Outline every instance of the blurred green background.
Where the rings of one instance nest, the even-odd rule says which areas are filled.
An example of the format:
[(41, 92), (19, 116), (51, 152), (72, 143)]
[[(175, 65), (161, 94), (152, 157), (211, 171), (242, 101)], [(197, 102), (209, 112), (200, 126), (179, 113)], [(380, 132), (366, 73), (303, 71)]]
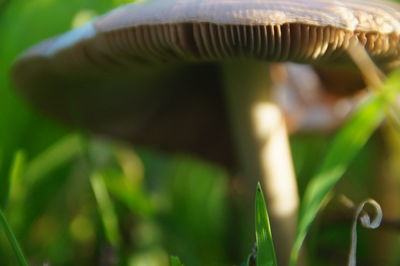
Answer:
[[(235, 179), (221, 167), (187, 156), (133, 147), (94, 137), (85, 132), (76, 132), (33, 111), (14, 91), (9, 81), (9, 68), (19, 53), (34, 43), (69, 29), (79, 22), (128, 1), (103, 0), (0, 0), (0, 203), (26, 256), (34, 266), (48, 262), (52, 265), (149, 265), (169, 265), (169, 255), (177, 255), (187, 265), (239, 265), (251, 250), (254, 242), (253, 213), (236, 200), (241, 192)], [(388, 131), (382, 130), (377, 132), (360, 154), (337, 187), (335, 195), (345, 194), (357, 202), (371, 196), (382, 202), (390, 221), (378, 233), (360, 230), (359, 265), (400, 265), (397, 219), (399, 212), (398, 197), (388, 199), (386, 178), (394, 191), (399, 182), (388, 177), (399, 173), (398, 138)], [(351, 214), (339, 201), (336, 195), (314, 225), (306, 242), (307, 265), (344, 265), (348, 251)], [(332, 134), (303, 134), (292, 136), (291, 143), (301, 193), (321, 161)], [(16, 259), (2, 230), (0, 230), (0, 265), (16, 265)]]

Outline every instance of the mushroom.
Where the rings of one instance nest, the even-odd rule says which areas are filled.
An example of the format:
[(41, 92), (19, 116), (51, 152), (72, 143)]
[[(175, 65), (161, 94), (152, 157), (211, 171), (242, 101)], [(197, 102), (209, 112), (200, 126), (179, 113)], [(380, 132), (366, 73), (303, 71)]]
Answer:
[(348, 0), (344, 1), (306, 0), (152, 0), (124, 5), (72, 31), (45, 41), (31, 48), (18, 58), (13, 69), (13, 79), (18, 90), (39, 109), (66, 122), (85, 127), (99, 133), (129, 140), (134, 143), (152, 144), (169, 149), (196, 153), (228, 164), (232, 162), (229, 155), (232, 146), (225, 121), (229, 120), (240, 163), (250, 187), (254, 188), (257, 180), (261, 180), (265, 188), (278, 259), (283, 266), (287, 263), (294, 234), (298, 204), (297, 186), (291, 159), (285, 124), (270, 92), (268, 70), (270, 61), (288, 61), (325, 66), (354, 68), (345, 52), (354, 40), (358, 40), (377, 64), (388, 67), (397, 66), (399, 51), (399, 5), (378, 1)]

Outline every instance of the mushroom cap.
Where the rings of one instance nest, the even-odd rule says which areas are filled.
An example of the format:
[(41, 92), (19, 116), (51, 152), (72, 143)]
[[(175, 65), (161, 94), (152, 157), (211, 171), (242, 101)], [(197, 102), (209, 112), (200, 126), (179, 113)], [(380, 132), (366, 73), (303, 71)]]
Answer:
[(67, 123), (84, 127), (98, 133), (128, 140), (135, 143), (199, 154), (209, 159), (221, 162), (228, 161), (226, 154), (232, 154), (220, 82), (216, 62), (238, 58), (248, 58), (270, 61), (290, 61), (323, 65), (351, 65), (345, 51), (353, 39), (358, 39), (376, 63), (382, 66), (396, 66), (399, 59), (400, 9), (398, 4), (372, 0), (284, 0), (151, 0), (124, 5), (74, 30), (42, 42), (28, 50), (17, 59), (14, 65), (12, 75), (16, 87), (24, 97), (42, 111)]

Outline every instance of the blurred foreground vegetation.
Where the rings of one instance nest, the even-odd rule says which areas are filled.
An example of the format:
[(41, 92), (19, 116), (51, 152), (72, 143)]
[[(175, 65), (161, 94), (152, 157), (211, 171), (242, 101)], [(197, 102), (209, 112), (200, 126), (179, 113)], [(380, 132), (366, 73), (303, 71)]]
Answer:
[[(117, 262), (122, 265), (169, 265), (170, 255), (177, 255), (185, 265), (239, 265), (250, 254), (254, 241), (254, 213), (237, 200), (238, 196), (250, 192), (241, 190), (236, 178), (231, 176), (223, 168), (183, 155), (173, 155), (96, 138), (85, 132), (77, 132), (47, 119), (29, 108), (13, 90), (8, 77), (9, 68), (16, 56), (27, 47), (45, 38), (67, 30), (96, 14), (100, 14), (126, 1), (108, 0), (0, 0), (0, 204), (28, 260), (35, 266), (48, 262), (52, 265), (112, 265)], [(380, 202), (388, 218), (379, 231), (359, 230), (358, 264), (363, 265), (400, 265), (399, 208), (400, 195), (387, 194), (388, 187), (394, 189), (399, 185), (399, 137), (387, 128), (376, 132), (350, 165), (323, 212), (312, 226), (306, 239), (307, 265), (344, 265), (347, 259), (352, 213), (339, 200), (342, 193), (356, 202), (372, 197)], [(301, 196), (310, 179), (320, 167), (333, 136), (325, 134), (293, 135), (291, 142)], [(17, 261), (3, 230), (0, 230), (0, 265), (16, 265)]]

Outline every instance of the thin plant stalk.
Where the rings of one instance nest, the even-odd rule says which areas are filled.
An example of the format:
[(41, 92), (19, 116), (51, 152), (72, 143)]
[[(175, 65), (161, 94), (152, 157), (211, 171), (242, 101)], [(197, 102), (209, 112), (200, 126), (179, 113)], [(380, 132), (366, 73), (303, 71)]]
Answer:
[(11, 228), (3, 212), (0, 209), (0, 223), (2, 228), (3, 228), (10, 243), (16, 256), (20, 266), (28, 266), (28, 264), (24, 256), (21, 248), (16, 239), (14, 234), (11, 229)]
[[(367, 199), (360, 204), (357, 208), (354, 216), (354, 220), (352, 225), (351, 236), (351, 244), (348, 261), (348, 266), (356, 266), (356, 261), (357, 239), (357, 226), (359, 220), (364, 228), (371, 229), (375, 229), (379, 227), (381, 223), (383, 217), (383, 213), (381, 208), (379, 204), (375, 200), (371, 199)], [(364, 209), (367, 204), (372, 206), (376, 213), (375, 217), (371, 218), (368, 213), (365, 212)]]
[(90, 182), (92, 187), (99, 211), (100, 216), (103, 224), (107, 239), (114, 248), (118, 247), (120, 242), (118, 230), (118, 219), (112, 202), (109, 195), (105, 184), (103, 180), (103, 176), (98, 172), (94, 172), (90, 178)]

